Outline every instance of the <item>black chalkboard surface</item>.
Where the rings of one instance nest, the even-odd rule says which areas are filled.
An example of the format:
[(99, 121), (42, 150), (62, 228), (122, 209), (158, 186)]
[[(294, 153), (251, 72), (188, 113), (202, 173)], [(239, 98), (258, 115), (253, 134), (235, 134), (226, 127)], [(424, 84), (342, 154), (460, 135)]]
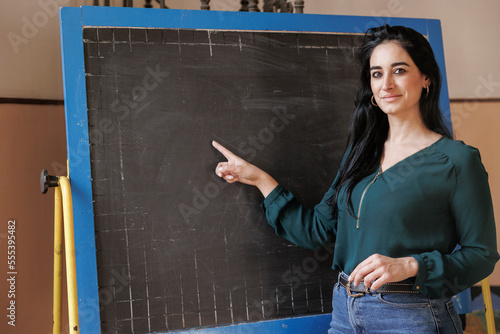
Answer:
[(223, 157), (210, 146), (215, 139), (237, 154), (267, 171), (312, 209), (333, 181), (345, 145), (348, 125), (358, 78), (358, 67), (352, 57), (358, 38), (351, 34), (318, 33), (226, 31), (175, 29), (110, 28), (85, 27), (83, 31), (93, 197), (102, 331), (106, 333), (140, 333), (183, 329), (310, 314), (331, 312), (331, 290), (336, 279), (327, 250), (313, 251), (301, 249), (276, 236), (265, 220), (260, 204), (262, 197), (255, 188), (239, 184), (229, 185), (214, 175), (214, 167)]

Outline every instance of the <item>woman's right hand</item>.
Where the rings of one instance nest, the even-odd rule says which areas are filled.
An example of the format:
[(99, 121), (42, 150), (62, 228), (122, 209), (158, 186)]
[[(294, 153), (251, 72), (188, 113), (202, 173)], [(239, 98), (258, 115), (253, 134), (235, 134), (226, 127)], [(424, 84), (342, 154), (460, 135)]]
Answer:
[(270, 175), (260, 169), (237, 156), (220, 144), (213, 140), (212, 144), (218, 151), (224, 155), (228, 162), (219, 162), (214, 173), (230, 183), (238, 182), (258, 187), (265, 198), (278, 184)]

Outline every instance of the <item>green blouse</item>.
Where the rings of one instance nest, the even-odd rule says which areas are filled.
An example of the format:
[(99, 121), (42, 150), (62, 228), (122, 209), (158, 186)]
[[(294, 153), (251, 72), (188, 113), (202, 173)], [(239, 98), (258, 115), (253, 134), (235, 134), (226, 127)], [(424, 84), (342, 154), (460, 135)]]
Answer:
[[(356, 185), (352, 194), (352, 204), (356, 218), (347, 213), (342, 195), (337, 203), (339, 210), (338, 219), (331, 219), (331, 207), (326, 203), (334, 194), (337, 177), (320, 203), (312, 210), (303, 207), (292, 194), (279, 184), (262, 203), (268, 221), (279, 235), (300, 246), (313, 249), (325, 246), (328, 241), (335, 241), (332, 268), (350, 274), (360, 262), (375, 253), (392, 257), (412, 256), (417, 260), (419, 268), (413, 289), (431, 298), (436, 298), (453, 296), (486, 277), (492, 272), (498, 259), (494, 215), (487, 174), (481, 161), (478, 150), (461, 142), (442, 137), (432, 145), (414, 154), (381, 173), (379, 168)], [(453, 252), (458, 243), (461, 250)]]

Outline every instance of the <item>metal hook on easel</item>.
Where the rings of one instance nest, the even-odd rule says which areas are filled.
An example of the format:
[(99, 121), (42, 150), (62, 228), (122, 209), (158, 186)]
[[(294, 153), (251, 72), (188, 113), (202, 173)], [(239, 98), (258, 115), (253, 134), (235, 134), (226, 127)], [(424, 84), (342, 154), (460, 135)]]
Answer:
[(40, 180), (40, 186), (42, 194), (48, 193), (47, 192), (49, 187), (58, 187), (59, 177), (49, 175), (47, 170), (43, 169), (41, 173)]

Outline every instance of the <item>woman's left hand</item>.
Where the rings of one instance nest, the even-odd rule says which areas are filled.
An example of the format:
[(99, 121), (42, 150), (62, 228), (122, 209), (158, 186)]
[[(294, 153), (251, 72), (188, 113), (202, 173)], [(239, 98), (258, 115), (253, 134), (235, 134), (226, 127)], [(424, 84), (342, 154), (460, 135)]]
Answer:
[(417, 275), (418, 271), (418, 262), (413, 257), (393, 258), (378, 254), (374, 254), (363, 261), (354, 269), (349, 278), (349, 279), (356, 286), (358, 286), (362, 279), (366, 287), (370, 288), (375, 291), (384, 284), (392, 282), (398, 282)]

